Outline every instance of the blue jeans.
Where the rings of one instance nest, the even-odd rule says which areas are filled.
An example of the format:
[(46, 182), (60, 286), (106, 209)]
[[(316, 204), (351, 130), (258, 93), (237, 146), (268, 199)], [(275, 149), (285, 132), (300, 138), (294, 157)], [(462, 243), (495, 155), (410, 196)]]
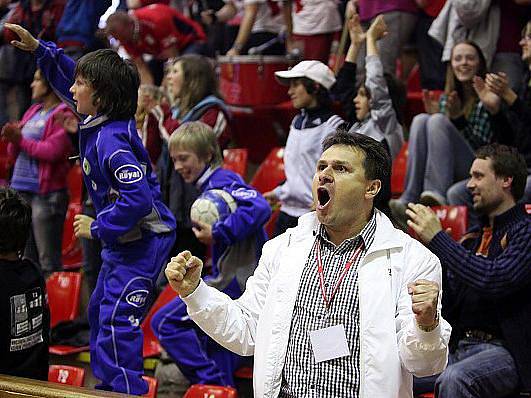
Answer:
[(517, 391), (519, 380), (515, 362), (509, 352), (500, 344), (495, 341), (485, 343), (471, 339), (464, 339), (459, 341), (457, 350), (450, 356), (449, 365), (446, 369), (437, 379), (435, 385), (435, 396), (441, 398), (500, 398), (510, 396)]
[(25, 256), (39, 264), (45, 276), (47, 276), (53, 272), (62, 270), (62, 244), (63, 228), (69, 199), (66, 189), (46, 194), (34, 194), (26, 192), (20, 192), (21, 196), (29, 203), (32, 209), (32, 230), (26, 246)]
[(445, 197), (448, 189), (454, 182), (464, 179), (468, 176), (469, 169), (474, 159), (474, 152), (471, 146), (448, 118), (444, 114), (437, 113), (432, 115), (424, 114), (419, 114), (413, 120), (410, 131), (409, 146), (409, 155), (407, 163), (405, 190), (399, 200), (404, 203), (417, 202), (423, 190), (433, 191)]

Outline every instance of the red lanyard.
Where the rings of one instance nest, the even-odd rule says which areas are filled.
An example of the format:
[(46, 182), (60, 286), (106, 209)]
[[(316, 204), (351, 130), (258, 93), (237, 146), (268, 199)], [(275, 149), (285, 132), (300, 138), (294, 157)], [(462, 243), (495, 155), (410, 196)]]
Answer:
[(327, 298), (325, 288), (323, 267), (321, 259), (321, 249), (320, 242), (321, 241), (317, 240), (317, 263), (318, 267), (317, 271), (318, 273), (321, 292), (326, 306), (328, 308), (350, 268), (352, 264), (356, 261), (364, 247), (364, 243), (362, 241), (361, 243), (354, 252), (352, 257), (347, 262), (336, 284), (331, 293), (329, 298)]

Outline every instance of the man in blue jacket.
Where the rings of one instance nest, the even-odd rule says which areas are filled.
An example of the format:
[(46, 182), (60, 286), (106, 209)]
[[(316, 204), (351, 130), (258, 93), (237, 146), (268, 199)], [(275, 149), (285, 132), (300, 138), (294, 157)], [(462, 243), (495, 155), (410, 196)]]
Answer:
[(407, 213), (410, 218), (408, 224), (433, 253), (438, 256), (446, 274), (444, 309), (446, 318), (452, 324), (454, 349), (447, 368), (438, 378), (434, 387), (439, 398), (482, 397), (496, 398), (510, 396), (520, 388), (531, 392), (531, 298), (529, 291), (531, 284), (531, 220), (523, 205), (516, 204), (523, 194), (526, 183), (527, 171), (525, 160), (514, 148), (496, 144), (492, 144), (478, 149), (470, 171), (470, 179), (467, 185), (473, 196), (474, 210), (483, 215), (481, 226), (473, 229), (464, 236), (461, 244), (456, 243), (442, 230), (441, 225), (433, 211), (423, 205), (410, 203)]

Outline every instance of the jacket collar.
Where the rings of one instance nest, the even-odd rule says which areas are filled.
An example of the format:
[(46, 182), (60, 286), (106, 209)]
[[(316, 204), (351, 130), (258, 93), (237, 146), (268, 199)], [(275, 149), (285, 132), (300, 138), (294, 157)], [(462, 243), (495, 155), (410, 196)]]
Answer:
[[(403, 247), (406, 243), (405, 234), (401, 231), (395, 228), (387, 216), (377, 209), (375, 209), (376, 215), (376, 225), (375, 238), (367, 253), (368, 254), (377, 251)], [(315, 212), (311, 212), (303, 215), (299, 219), (297, 227), (291, 230), (292, 241), (294, 242), (302, 241), (308, 238), (309, 235), (316, 236), (320, 225)]]

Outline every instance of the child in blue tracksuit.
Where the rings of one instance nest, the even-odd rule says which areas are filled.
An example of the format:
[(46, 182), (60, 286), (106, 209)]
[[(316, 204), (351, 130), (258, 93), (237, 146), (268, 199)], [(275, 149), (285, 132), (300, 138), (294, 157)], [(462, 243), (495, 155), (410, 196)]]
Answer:
[[(263, 226), (269, 218), (271, 213), (269, 204), (256, 190), (246, 184), (238, 174), (221, 168), (221, 154), (216, 137), (209, 126), (201, 122), (190, 122), (182, 125), (170, 136), (169, 149), (175, 168), (187, 183), (194, 183), (201, 192), (214, 189), (223, 190), (231, 195), (237, 203), (237, 209), (226, 218), (215, 223), (211, 226), (196, 220), (191, 220), (197, 225), (193, 229), (196, 236), (202, 243), (211, 245), (212, 253), (212, 275), (206, 278), (207, 283), (223, 291), (233, 298), (238, 298), (242, 293), (247, 279), (254, 271), (261, 253), (261, 248), (267, 238)], [(189, 319), (186, 309), (180, 298), (176, 298), (154, 314), (151, 325), (161, 344), (192, 384), (234, 385), (233, 374), (240, 363), (241, 357), (225, 349), (212, 340)]]
[(99, 50), (81, 57), (77, 65), (52, 43), (36, 40), (24, 29), (16, 25), (5, 25), (19, 35), (20, 41), (11, 43), (19, 48), (35, 52), (39, 67), (57, 94), (81, 115), (89, 115), (79, 126), (80, 161), (82, 165), (84, 182), (95, 207), (97, 216), (95, 220), (85, 215), (78, 215), (73, 225), (77, 237), (101, 239), (104, 245), (101, 255), (103, 263), (94, 292), (91, 297), (88, 310), (91, 333), (90, 340), (91, 364), (94, 375), (103, 382), (97, 388), (139, 395), (147, 393), (148, 387), (143, 378), (143, 335), (140, 326), (157, 278), (168, 257), (175, 239), (175, 221), (170, 211), (160, 200), (160, 188), (152, 169), (150, 159), (137, 133), (134, 118), (136, 109), (139, 78), (135, 67), (123, 60), (113, 50)]

